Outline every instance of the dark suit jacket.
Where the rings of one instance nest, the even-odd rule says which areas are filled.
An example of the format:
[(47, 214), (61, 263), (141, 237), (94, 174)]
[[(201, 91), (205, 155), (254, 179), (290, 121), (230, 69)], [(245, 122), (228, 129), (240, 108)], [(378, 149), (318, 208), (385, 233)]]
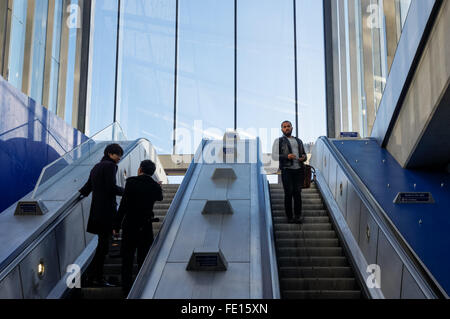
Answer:
[(87, 182), (79, 191), (83, 196), (88, 196), (92, 191), (92, 200), (87, 228), (87, 231), (94, 234), (106, 234), (112, 233), (113, 227), (113, 221), (117, 214), (117, 207), (116, 196), (121, 196), (123, 193), (123, 188), (116, 185), (116, 176), (118, 167), (117, 164), (106, 155), (99, 163), (94, 166), (90, 173), (89, 179)]
[(150, 176), (146, 175), (139, 175), (141, 176), (127, 178), (127, 181), (119, 209), (118, 216), (114, 228), (117, 232), (121, 227), (128, 232), (136, 232), (146, 225), (151, 224), (151, 219), (154, 217), (153, 208), (155, 201), (163, 201), (162, 187)]

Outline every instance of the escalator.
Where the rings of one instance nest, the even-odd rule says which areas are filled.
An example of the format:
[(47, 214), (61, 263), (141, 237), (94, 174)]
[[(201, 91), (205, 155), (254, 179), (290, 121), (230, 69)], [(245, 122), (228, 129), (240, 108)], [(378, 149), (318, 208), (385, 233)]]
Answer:
[(281, 298), (286, 299), (357, 299), (362, 298), (362, 293), (351, 266), (331, 221), (329, 214), (315, 183), (312, 183), (311, 188), (302, 191), (302, 200), (303, 206), (302, 214), (303, 220), (302, 224), (288, 224), (284, 209), (284, 192), (281, 184), (270, 184), (272, 211), (278, 262)]
[[(86, 278), (84, 278), (82, 288), (74, 290), (69, 298), (74, 299), (122, 299), (128, 297), (123, 294), (121, 284), (121, 266), (122, 260), (120, 254), (121, 237), (120, 237), (111, 241), (109, 253), (105, 260), (104, 273), (106, 280), (112, 284), (113, 284), (117, 287), (111, 287), (103, 288), (88, 286)], [(153, 223), (153, 231), (155, 239), (158, 234), (165, 217), (175, 195), (179, 187), (177, 184), (167, 184), (162, 185), (163, 193), (163, 201), (159, 202), (155, 202), (154, 208), (155, 218), (159, 218), (159, 223)], [(138, 274), (138, 265), (135, 258), (133, 269), (133, 281)]]

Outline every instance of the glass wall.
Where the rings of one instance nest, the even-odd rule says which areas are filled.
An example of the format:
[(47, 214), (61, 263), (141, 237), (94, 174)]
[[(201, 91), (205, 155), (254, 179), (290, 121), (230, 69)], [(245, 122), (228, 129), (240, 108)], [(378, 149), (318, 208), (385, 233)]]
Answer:
[[(253, 137), (260, 136), (264, 153), (271, 153), (273, 140), (281, 135), (281, 123), (287, 119), (295, 125), (296, 121), (295, 106), (295, 71), (293, 1), (265, 0), (249, 0), (247, 1), (238, 1), (237, 15), (238, 19), (237, 38), (238, 59), (237, 84), (238, 89), (237, 100), (237, 113), (238, 127)], [(299, 132), (301, 137), (304, 132), (302, 127)]]
[(234, 128), (234, 0), (179, 0), (179, 32), (178, 75), (177, 79), (178, 91), (177, 97), (176, 140), (176, 154), (193, 154), (203, 138), (221, 139), (225, 131)]
[(91, 92), (88, 101), (88, 117), (86, 120), (86, 135), (92, 135), (106, 127), (114, 121), (114, 112), (116, 53), (117, 35), (118, 1), (93, 1), (92, 13), (94, 17), (91, 29), (93, 33), (91, 47), (91, 84), (90, 82)]
[(13, 3), (12, 15), (10, 47), (8, 75), (8, 81), (14, 86), (19, 89), (22, 89), (22, 84), (24, 57), (24, 53), (26, 29), (26, 21), (28, 0), (15, 0)]
[[(333, 4), (333, 25), (335, 41), (340, 44), (333, 48), (334, 52), (335, 78), (338, 89), (335, 93), (336, 108), (341, 117), (341, 121), (336, 124), (336, 135), (343, 131), (352, 131), (359, 132), (362, 137), (370, 136), (376, 113), (381, 101), (399, 40), (405, 23), (411, 2), (410, 0), (337, 0)], [(343, 64), (342, 55), (345, 60)]]
[[(93, 0), (90, 14), (91, 34), (82, 34), (89, 26), (83, 18), (89, 18), (83, 6), (88, 1), (78, 0), (43, 0), (34, 2), (34, 12), (29, 12), (28, 0), (14, 0), (9, 49), (9, 81), (21, 90), (23, 80), (30, 84), (27, 93), (39, 103), (44, 102), (48, 108), (76, 127), (80, 123), (79, 110), (86, 108), (85, 133), (92, 135), (115, 120), (121, 124), (129, 139), (148, 138), (160, 154), (192, 154), (202, 138), (222, 138), (225, 131), (237, 128), (243, 138), (261, 136), (264, 152), (270, 152), (273, 140), (281, 135), (280, 123), (288, 119), (295, 125), (299, 122), (299, 137), (308, 143), (325, 134), (323, 30), (322, 2), (314, 0), (255, 0), (237, 1), (237, 8), (234, 0), (121, 0), (120, 18), (117, 0)], [(87, 72), (80, 72), (80, 68), (88, 68), (86, 105), (78, 105), (84, 100), (84, 91), (79, 89), (81, 78)], [(24, 65), (24, 47), (32, 48), (30, 62)], [(89, 52), (81, 52), (87, 36), (89, 40)], [(295, 49), (294, 24), (297, 20), (297, 56)], [(32, 26), (26, 26), (27, 17)]]
[(168, 154), (172, 153), (173, 137), (174, 96), (175, 36), (175, 26), (176, 0), (129, 0), (122, 1), (121, 16), (119, 61), (118, 73), (119, 82), (117, 106), (117, 120), (125, 131), (129, 139), (144, 137), (151, 141), (159, 153)]
[(41, 1), (36, 1), (34, 19), (34, 24), (33, 45), (32, 50), (33, 54), (32, 61), (32, 69), (31, 82), (32, 84), (30, 92), (30, 97), (34, 99), (38, 104), (42, 104), (43, 89), (45, 56), (46, 46), (47, 24), (48, 0), (39, 0)]
[(326, 104), (324, 92), (325, 92), (325, 70), (324, 59), (325, 51), (323, 37), (324, 33), (323, 24), (323, 2), (315, 0), (304, 0), (302, 1), (297, 1), (296, 9), (297, 37), (297, 46), (298, 56), (297, 60), (298, 68), (299, 132), (301, 138), (305, 144), (315, 142), (319, 136), (327, 136)]
[[(77, 34), (80, 29), (76, 27), (81, 22), (77, 21), (73, 21), (73, 26), (69, 28), (68, 52), (67, 65), (66, 91), (65, 94), (65, 107), (64, 118), (67, 123), (71, 125), (73, 124), (74, 93), (75, 81), (77, 45)], [(72, 16), (71, 19), (80, 19), (78, 3), (79, 0), (71, 0), (70, 3), (72, 5), (70, 10)]]
[(49, 99), (48, 106), (49, 110), (55, 113), (57, 112), (57, 108), (58, 94), (59, 89), (58, 85), (59, 83), (60, 61), (61, 40), (63, 23), (63, 0), (55, 0), (54, 19), (54, 26), (52, 43), (51, 64), (51, 70), (49, 90)]

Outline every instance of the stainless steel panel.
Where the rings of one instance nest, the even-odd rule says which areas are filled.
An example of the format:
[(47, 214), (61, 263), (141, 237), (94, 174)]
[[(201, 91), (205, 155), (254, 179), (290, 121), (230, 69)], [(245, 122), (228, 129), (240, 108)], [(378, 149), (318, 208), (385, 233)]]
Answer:
[(237, 177), (236, 179), (229, 179), (228, 186), (227, 195), (227, 199), (231, 200), (246, 199), (250, 199), (250, 174), (251, 164), (241, 164), (239, 165), (234, 165), (233, 168)]
[(359, 228), (359, 238), (358, 243), (365, 258), (368, 264), (376, 264), (377, 251), (378, 237), (379, 229), (377, 224), (372, 217), (369, 212), (366, 206), (361, 202), (361, 214)]
[(403, 266), (402, 262), (396, 252), (388, 241), (384, 233), (380, 231), (379, 234), (379, 239), (377, 255), (377, 263), (381, 269), (381, 289), (384, 295), (388, 299), (400, 299), (402, 272)]
[(82, 202), (82, 208), (84, 225), (85, 239), (86, 244), (88, 244), (92, 239), (95, 235), (90, 233), (86, 232), (88, 221), (90, 213), (90, 208), (92, 199), (92, 195), (88, 196), (90, 197), (85, 198)]
[(425, 295), (423, 293), (412, 276), (408, 270), (404, 265), (403, 271), (402, 288), (401, 299), (426, 299)]
[(229, 263), (227, 271), (219, 272), (190, 272), (186, 271), (186, 263), (167, 263), (165, 268), (155, 294), (156, 299), (250, 299), (249, 263)]
[[(22, 279), (24, 298), (27, 299), (33, 299), (46, 298), (47, 296), (60, 279), (60, 270), (57, 253), (56, 240), (55, 232), (51, 232), (28, 256), (24, 258), (20, 264), (20, 274)], [(45, 268), (45, 272), (43, 278), (40, 279), (38, 275), (38, 266), (41, 260), (43, 260)]]
[[(227, 196), (229, 181), (228, 179), (218, 180), (212, 180), (213, 173), (215, 168), (224, 168), (228, 166), (224, 165), (202, 165), (200, 175), (196, 183), (191, 199), (204, 200), (226, 200)], [(235, 180), (234, 179), (233, 183), (239, 183), (239, 178)]]
[(82, 204), (80, 203), (73, 208), (68, 216), (58, 226), (55, 231), (56, 233), (56, 238), (59, 260), (61, 277), (65, 275), (67, 266), (73, 263), (81, 253), (85, 247), (84, 229), (82, 211)]
[(329, 188), (334, 198), (337, 199), (336, 193), (337, 194), (336, 190), (337, 186), (337, 163), (330, 155), (329, 158), (327, 161), (328, 162), (327, 165), (329, 165), (329, 177), (328, 182)]
[(327, 148), (324, 147), (323, 156), (323, 174), (324, 178), (328, 184), (330, 181), (330, 153)]
[(22, 299), (23, 297), (20, 276), (18, 267), (15, 267), (8, 275), (8, 276), (3, 279), (0, 283), (0, 299)]
[(224, 216), (221, 227), (221, 231), (220, 248), (229, 263), (236, 262), (250, 262), (250, 201), (246, 200), (233, 200), (229, 202), (233, 208), (234, 214), (229, 216)]
[(249, 276), (250, 268), (248, 263), (229, 263), (227, 272), (219, 272), (215, 273), (214, 280), (214, 284), (212, 287), (212, 292), (211, 299), (250, 299), (250, 278)]
[(345, 181), (344, 192), (346, 192), (347, 198), (346, 202), (347, 202), (346, 214), (346, 219), (349, 226), (356, 241), (359, 239), (360, 229), (361, 201), (354, 188), (352, 184), (348, 182), (347, 178), (344, 176)]
[[(348, 181), (345, 175), (342, 170), (338, 166), (337, 168), (337, 172), (336, 191), (336, 201), (343, 215), (346, 216), (347, 208), (347, 195)], [(352, 198), (353, 201), (356, 198)]]
[(181, 226), (178, 232), (172, 247), (168, 262), (185, 262), (187, 263), (194, 249), (198, 247), (202, 247), (206, 243), (205, 240), (208, 230), (221, 224), (222, 216), (218, 215), (202, 215), (202, 210), (207, 200), (191, 200), (188, 205), (184, 214)]

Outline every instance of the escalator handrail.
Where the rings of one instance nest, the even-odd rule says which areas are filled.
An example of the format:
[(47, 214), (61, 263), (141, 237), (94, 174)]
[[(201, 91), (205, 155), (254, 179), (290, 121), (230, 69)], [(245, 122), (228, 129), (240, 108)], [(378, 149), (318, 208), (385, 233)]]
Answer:
[(424, 284), (418, 283), (424, 293), (428, 290), (428, 295), (437, 298), (449, 298), (447, 294), (411, 247), (384, 210), (363, 182), (336, 147), (327, 137), (320, 137), (319, 140), (321, 140), (327, 148), (351, 183), (371, 215), (399, 255), (403, 262), (410, 270), (414, 270), (419, 277)]
[[(29, 236), (21, 245), (9, 254), (9, 256), (0, 262), (0, 281), (4, 279), (13, 269), (19, 265), (21, 261), (51, 233), (67, 216), (71, 211), (72, 208), (76, 206), (79, 202), (83, 200), (79, 195), (78, 190), (69, 197), (62, 207), (57, 210), (50, 219), (43, 224), (34, 234)], [(124, 150), (123, 159), (127, 156), (141, 143), (148, 140), (142, 138), (136, 140)]]
[(183, 199), (185, 193), (189, 185), (192, 176), (197, 166), (197, 159), (199, 159), (208, 141), (209, 140), (202, 140), (201, 144), (193, 158), (191, 163), (173, 199), (162, 223), (159, 231), (155, 238), (144, 262), (141, 267), (127, 298), (128, 299), (136, 299), (141, 297), (143, 290), (147, 284), (147, 280), (156, 262), (159, 253), (164, 243), (164, 240), (167, 236), (176, 213)]
[(273, 299), (280, 299), (281, 297), (278, 270), (278, 265), (275, 242), (272, 215), (271, 199), (270, 195), (269, 182), (266, 176), (263, 172), (263, 166), (260, 149), (261, 144), (260, 139), (258, 136), (257, 141), (258, 154), (257, 163), (259, 198), (263, 201), (259, 203), (264, 207), (264, 229), (262, 229), (262, 240), (263, 238), (265, 249), (266, 247), (269, 261), (269, 267), (268, 271), (270, 274), (271, 295)]

